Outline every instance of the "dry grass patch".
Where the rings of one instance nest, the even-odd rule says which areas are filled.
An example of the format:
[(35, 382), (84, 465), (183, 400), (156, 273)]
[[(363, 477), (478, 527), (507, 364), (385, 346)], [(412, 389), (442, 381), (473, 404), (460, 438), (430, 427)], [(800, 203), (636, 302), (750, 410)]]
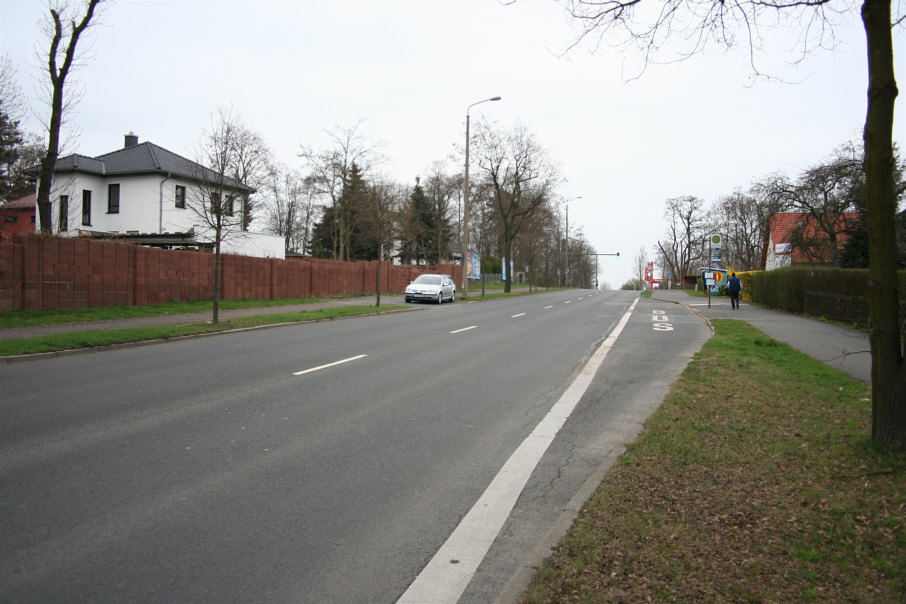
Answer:
[(716, 333), (684, 372), (657, 413), (601, 485), (553, 556), (541, 568), (521, 602), (721, 601), (756, 602), (825, 601), (902, 602), (906, 597), (906, 453), (882, 453), (870, 445), (870, 388), (768, 337), (742, 321), (714, 321)]

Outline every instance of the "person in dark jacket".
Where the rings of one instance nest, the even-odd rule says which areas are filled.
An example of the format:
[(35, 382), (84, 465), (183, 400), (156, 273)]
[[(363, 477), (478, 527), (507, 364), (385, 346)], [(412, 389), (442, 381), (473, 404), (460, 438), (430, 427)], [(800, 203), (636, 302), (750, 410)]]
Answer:
[(741, 281), (734, 272), (728, 282), (728, 286), (731, 303), (731, 307), (734, 309), (739, 309), (739, 296), (742, 289)]

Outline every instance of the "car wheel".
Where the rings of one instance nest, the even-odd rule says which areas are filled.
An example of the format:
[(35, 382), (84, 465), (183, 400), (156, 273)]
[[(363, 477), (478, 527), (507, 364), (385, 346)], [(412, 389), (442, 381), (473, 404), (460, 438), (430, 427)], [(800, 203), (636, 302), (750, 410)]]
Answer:
[(438, 292), (436, 300), (436, 303), (439, 305), (443, 303), (443, 296), (442, 292)]
[(454, 290), (451, 294), (449, 302), (452, 303), (455, 301), (455, 292)]
[(407, 303), (411, 303), (412, 300), (411, 297), (407, 296), (405, 298), (405, 302)]

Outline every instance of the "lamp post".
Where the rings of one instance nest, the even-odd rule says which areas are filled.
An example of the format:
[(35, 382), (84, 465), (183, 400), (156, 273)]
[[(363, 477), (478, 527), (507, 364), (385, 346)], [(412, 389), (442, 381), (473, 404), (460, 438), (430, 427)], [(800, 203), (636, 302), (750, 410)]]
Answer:
[(467, 106), (466, 123), (465, 165), (464, 178), (464, 199), (463, 220), (463, 239), (462, 243), (463, 265), (462, 288), (463, 296), (468, 296), (468, 265), (469, 243), (469, 221), (470, 215), (469, 192), (469, 156), (470, 136), (469, 132), (470, 124), (470, 119), (469, 112), (472, 107), (485, 102), (502, 100), (500, 95), (479, 101)]
[(582, 199), (582, 196), (577, 196), (565, 200), (566, 220), (566, 230), (565, 234), (566, 246), (566, 286), (571, 288), (570, 260), (569, 259), (569, 227), (568, 204), (570, 200)]

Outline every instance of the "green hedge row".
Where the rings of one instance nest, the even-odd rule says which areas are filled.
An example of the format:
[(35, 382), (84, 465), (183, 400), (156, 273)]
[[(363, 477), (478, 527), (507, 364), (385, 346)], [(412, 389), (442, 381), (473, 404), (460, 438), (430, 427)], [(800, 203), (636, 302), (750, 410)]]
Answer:
[[(869, 271), (865, 269), (851, 269), (792, 267), (778, 270), (750, 272), (739, 274), (743, 284), (743, 298), (762, 305), (801, 314), (805, 312), (805, 292), (814, 292), (855, 296), (868, 296)], [(899, 271), (898, 276), (900, 287), (900, 298), (904, 299), (906, 279), (906, 271)]]

